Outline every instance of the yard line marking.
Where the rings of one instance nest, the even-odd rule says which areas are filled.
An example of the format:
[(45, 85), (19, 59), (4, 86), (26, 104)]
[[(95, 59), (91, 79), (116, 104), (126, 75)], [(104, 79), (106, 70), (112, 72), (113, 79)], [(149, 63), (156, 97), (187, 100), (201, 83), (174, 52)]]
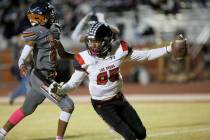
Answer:
[(203, 128), (189, 129), (184, 130), (182, 129), (172, 131), (164, 132), (156, 132), (149, 134), (148, 133), (148, 137), (154, 137), (167, 136), (179, 134), (184, 134), (188, 133), (201, 132), (210, 131), (210, 130), (209, 126), (208, 128)]
[(181, 101), (185, 102), (200, 101), (210, 101), (210, 94), (205, 94), (199, 93), (201, 94), (147, 94), (149, 95), (145, 94), (143, 94), (137, 95), (139, 94), (135, 94), (131, 95), (133, 94), (127, 96), (125, 93), (125, 95), (129, 100), (134, 101)]
[[(210, 94), (201, 93), (197, 94), (145, 94), (140, 94), (134, 93), (136, 94), (124, 94), (126, 98), (130, 101), (150, 102), (210, 102)], [(71, 97), (74, 101), (85, 102), (89, 102), (90, 100), (90, 96), (88, 95), (71, 95)], [(3, 103), (8, 103), (9, 98), (6, 96), (0, 96), (0, 104)], [(24, 98), (18, 98), (16, 102), (21, 103), (24, 101)], [(45, 100), (45, 102), (49, 102), (49, 100)]]

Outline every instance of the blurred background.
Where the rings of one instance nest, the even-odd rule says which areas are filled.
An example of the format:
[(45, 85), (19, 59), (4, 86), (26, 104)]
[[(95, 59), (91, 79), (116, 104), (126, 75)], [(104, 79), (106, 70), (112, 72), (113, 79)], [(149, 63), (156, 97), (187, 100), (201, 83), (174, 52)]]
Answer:
[[(188, 56), (182, 61), (175, 61), (170, 55), (150, 62), (128, 62), (123, 65), (121, 69), (126, 87), (125, 91), (128, 90), (131, 92), (137, 87), (138, 92), (147, 93), (173, 93), (177, 91), (179, 93), (210, 93), (210, 13), (210, 0), (105, 0), (48, 0), (55, 5), (62, 30), (61, 41), (67, 51), (78, 52), (86, 47), (82, 44), (72, 41), (70, 37), (72, 32), (80, 20), (90, 11), (104, 13), (106, 22), (120, 28), (120, 38), (124, 39), (136, 49), (149, 49), (161, 47), (168, 44), (174, 39), (176, 35), (182, 33), (188, 40), (189, 48)], [(25, 13), (28, 7), (34, 0), (0, 0), (0, 90), (0, 96), (11, 96), (15, 89), (20, 86), (22, 79), (19, 75), (17, 62), (24, 44), (18, 39), (21, 32), (30, 26)], [(57, 81), (68, 81), (73, 70), (72, 65), (70, 61), (59, 60), (57, 69), (58, 73)], [(89, 94), (85, 88), (84, 94)], [(12, 105), (13, 100), (9, 101)], [(83, 87), (87, 84), (84, 82)]]

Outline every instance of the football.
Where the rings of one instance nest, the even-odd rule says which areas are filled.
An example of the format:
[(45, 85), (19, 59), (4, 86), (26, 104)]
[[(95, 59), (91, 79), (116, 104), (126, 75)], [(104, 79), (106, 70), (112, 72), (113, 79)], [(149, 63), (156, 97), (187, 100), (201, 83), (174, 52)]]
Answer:
[(179, 34), (173, 42), (172, 45), (172, 56), (176, 59), (174, 60), (180, 61), (184, 59), (187, 55), (187, 41), (181, 33), (180, 36)]

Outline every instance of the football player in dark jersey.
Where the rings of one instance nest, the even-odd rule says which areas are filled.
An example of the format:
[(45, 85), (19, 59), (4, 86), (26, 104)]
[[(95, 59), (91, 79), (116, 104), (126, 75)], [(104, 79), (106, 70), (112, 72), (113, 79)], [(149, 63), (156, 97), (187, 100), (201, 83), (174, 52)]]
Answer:
[(59, 40), (60, 38), (60, 27), (56, 21), (56, 17), (55, 8), (50, 3), (42, 1), (34, 3), (28, 8), (27, 16), (32, 25), (32, 26), (23, 32), (22, 38), (25, 43), (25, 45), (18, 62), (19, 68), (23, 77), (27, 74), (27, 68), (25, 64), (25, 61), (29, 55), (33, 52), (34, 67), (30, 75), (30, 83), (31, 85), (30, 90), (22, 106), (15, 111), (9, 118), (8, 120), (0, 130), (0, 140), (3, 140), (7, 133), (23, 119), (27, 116), (33, 113), (40, 104), (47, 98), (55, 104), (61, 109), (61, 113), (59, 119), (56, 140), (63, 140), (64, 134), (69, 120), (72, 113), (74, 109), (74, 104), (72, 100), (67, 96), (59, 96), (52, 93), (48, 92), (48, 86), (53, 82), (56, 75), (56, 70), (57, 52), (61, 58), (73, 59), (74, 55), (65, 51), (62, 45)]

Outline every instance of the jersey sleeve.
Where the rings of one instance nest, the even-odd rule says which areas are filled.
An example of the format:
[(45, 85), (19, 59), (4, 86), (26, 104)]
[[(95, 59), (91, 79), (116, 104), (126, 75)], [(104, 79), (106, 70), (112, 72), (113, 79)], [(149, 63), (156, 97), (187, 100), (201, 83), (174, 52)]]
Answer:
[(158, 58), (167, 54), (167, 52), (166, 47), (161, 47), (163, 48), (159, 48), (148, 50), (134, 50), (133, 53), (128, 57), (132, 60), (138, 61), (147, 60), (153, 60)]
[(23, 32), (21, 35), (21, 40), (26, 41), (26, 42), (29, 41), (35, 41), (38, 37), (38, 33), (34, 30), (36, 29), (32, 27), (30, 28), (29, 28), (24, 31)]
[(85, 73), (81, 71), (75, 70), (75, 71), (72, 75), (70, 79), (67, 83), (62, 86), (63, 89), (71, 92), (72, 91), (78, 87), (79, 87), (79, 86), (82, 82), (86, 76), (86, 73)]
[(117, 57), (122, 59), (127, 57), (128, 56), (132, 53), (132, 49), (128, 44), (128, 43), (122, 40), (120, 42), (119, 40), (118, 47), (115, 54), (116, 54)]

